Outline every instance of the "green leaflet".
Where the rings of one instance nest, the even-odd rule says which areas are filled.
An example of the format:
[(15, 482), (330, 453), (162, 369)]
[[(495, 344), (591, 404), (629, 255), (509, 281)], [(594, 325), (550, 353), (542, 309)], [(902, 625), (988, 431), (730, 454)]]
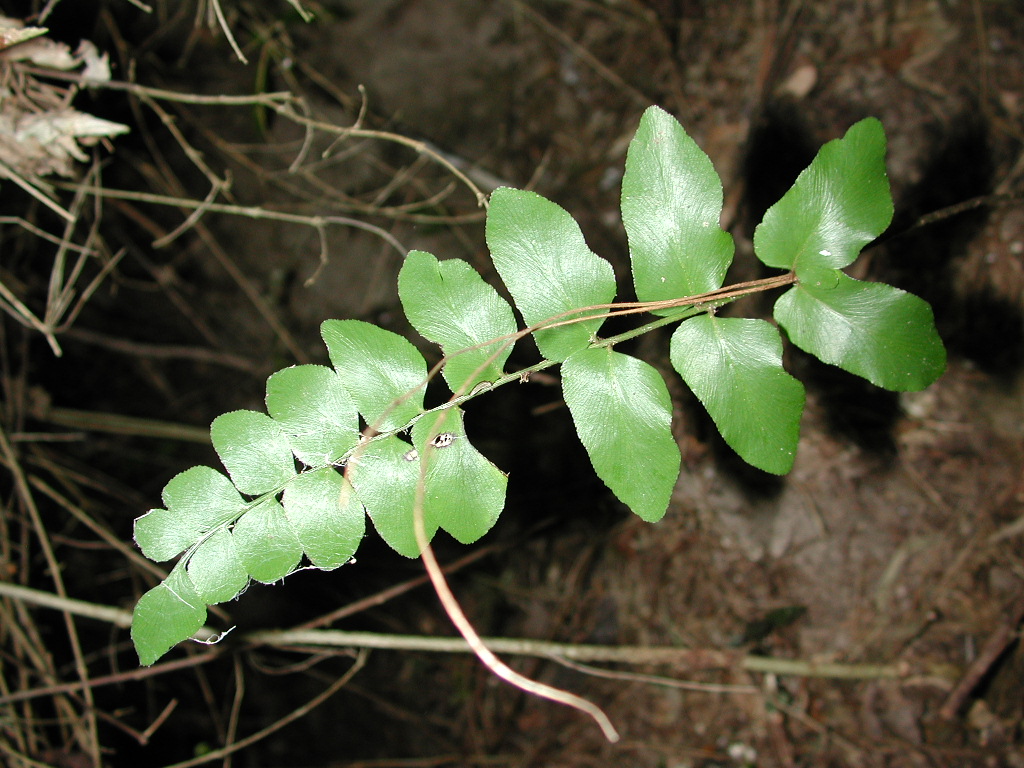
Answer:
[(850, 128), (842, 139), (830, 141), (821, 148), (811, 165), (801, 173), (791, 189), (766, 212), (764, 219), (755, 230), (754, 247), (757, 257), (768, 266), (794, 270), (799, 274), (807, 268), (842, 268), (853, 262), (863, 246), (872, 241), (888, 227), (893, 215), (893, 204), (885, 168), (886, 139), (880, 121), (867, 117)]
[(922, 299), (886, 284), (858, 281), (837, 270), (808, 271), (798, 284), (777, 299), (773, 315), (797, 346), (826, 362), (863, 377), (880, 387), (896, 391), (915, 391), (923, 389), (939, 378), (945, 369), (946, 361), (945, 349), (935, 327), (931, 307)]
[(339, 472), (329, 467), (301, 474), (285, 489), (282, 501), (286, 516), (302, 548), (313, 565), (324, 570), (334, 569), (348, 562), (354, 554), (365, 532), (365, 516), (363, 508), (349, 482)]
[(535, 331), (534, 336), (541, 353), (548, 359), (560, 361), (590, 344), (602, 324), (606, 309), (572, 312), (590, 306), (611, 303), (616, 290), (614, 273), (610, 264), (589, 249), (575, 220), (561, 207), (535, 193), (508, 188), (499, 188), (492, 194), (486, 222), (486, 239), (495, 266), (528, 326), (533, 326), (547, 320), (564, 321), (574, 317), (601, 316), (589, 321)]
[(461, 394), (468, 392), (480, 381), (492, 382), (502, 375), (504, 364), (512, 350), (513, 339), (508, 338), (518, 330), (511, 306), (467, 263), (458, 259), (439, 261), (429, 253), (414, 250), (409, 253), (399, 275), (399, 295), (406, 315), (413, 327), (425, 338), (440, 345), (447, 358), (442, 374), (452, 391)]
[(198, 596), (207, 606), (233, 599), (249, 584), (248, 572), (236, 553), (232, 534), (226, 528), (214, 532), (199, 545), (188, 557), (186, 570)]
[(370, 427), (378, 431), (386, 431), (399, 428), (421, 412), (427, 373), (426, 363), (413, 345), (402, 336), (365, 322), (354, 320), (326, 320), (320, 328), (332, 363), (359, 412)]
[(207, 614), (205, 605), (196, 593), (191, 581), (185, 574), (185, 569), (178, 565), (165, 580), (142, 596), (134, 608), (131, 630), (131, 636), (142, 665), (150, 666), (173, 646), (195, 634), (204, 624)]
[[(477, 451), (465, 437), (461, 412), (454, 408), (427, 415), (413, 426), (413, 445), (393, 436), (369, 443), (350, 468), (349, 475), (358, 495), (381, 537), (396, 551), (410, 558), (421, 554), (415, 536), (414, 519), (416, 504), (420, 503), (428, 542), (440, 527), (462, 543), (475, 542), (492, 527), (504, 505), (507, 477)], [(422, 492), (418, 491), (422, 479)]]
[(283, 578), (295, 570), (302, 556), (302, 547), (280, 504), (273, 497), (266, 497), (243, 515), (235, 525), (232, 533), (235, 549), (239, 559), (252, 578), (263, 583), (272, 583)]
[(801, 383), (787, 373), (782, 366), (782, 345), (778, 330), (763, 320), (720, 317), (701, 315), (681, 323), (672, 336), (670, 350), (671, 363), (705, 407), (725, 440), (746, 462), (767, 472), (783, 475), (793, 467), (798, 439), (800, 419), (804, 403), (804, 389)]
[(423, 503), (425, 518), (434, 521), (444, 530), (465, 545), (476, 541), (491, 529), (504, 507), (507, 476), (471, 445), (465, 434), (462, 412), (455, 407), (424, 418), (413, 427), (412, 436), (421, 462), (425, 462)]
[[(420, 474), (418, 458), (410, 444), (396, 437), (392, 436), (368, 444), (362, 453), (350, 461), (348, 475), (378, 532), (387, 544), (400, 554), (410, 558), (419, 556), (420, 552), (414, 532), (413, 517), (416, 500), (416, 489)], [(428, 542), (439, 528), (437, 522), (425, 514), (424, 523)]]
[(604, 348), (581, 350), (567, 358), (561, 367), (563, 394), (572, 415), (579, 438), (587, 450), (596, 473), (621, 501), (645, 521), (654, 522), (664, 516), (680, 469), (681, 457), (671, 430), (671, 402), (667, 388), (659, 372), (650, 365), (632, 357)]
[(359, 441), (358, 413), (338, 374), (329, 367), (315, 365), (298, 365), (276, 372), (267, 379), (266, 402), (268, 413), (280, 427), (296, 457), (309, 467), (323, 467), (337, 461)]
[(162, 495), (166, 509), (153, 509), (135, 520), (134, 539), (146, 557), (157, 562), (169, 560), (193, 545), (205, 534), (218, 526), (228, 523), (244, 511), (245, 501), (232, 484), (224, 475), (209, 467), (195, 466), (177, 475), (165, 485)]
[[(655, 301), (695, 295), (720, 288), (735, 251), (732, 237), (718, 226), (724, 199), (721, 182), (709, 159), (672, 116), (656, 106), (645, 111), (628, 151), (621, 198), (622, 220), (628, 236), (634, 284), (638, 301)], [(653, 314), (666, 314), (674, 310), (655, 310)]]
[(256, 495), (273, 491), (295, 475), (295, 464), (290, 444), (280, 425), (265, 414), (253, 411), (241, 410), (220, 415), (211, 425), (211, 438), (213, 445), (237, 489), (243, 493)]

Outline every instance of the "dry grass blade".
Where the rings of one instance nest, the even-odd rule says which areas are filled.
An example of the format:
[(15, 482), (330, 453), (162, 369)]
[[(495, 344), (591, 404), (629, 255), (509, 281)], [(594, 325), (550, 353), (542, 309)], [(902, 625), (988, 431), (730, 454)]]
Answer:
[[(20, 463), (4, 431), (0, 428), (0, 452), (13, 477), (18, 497), (29, 519), (29, 523), (43, 553), (58, 595), (63, 598), (67, 597), (67, 592), (61, 576), (61, 571), (51, 541), (51, 537), (43, 521)], [(87, 687), (84, 692), (83, 711), (73, 719), (75, 738), (78, 747), (98, 765), (100, 760), (100, 743), (94, 706), (91, 692)], [(81, 681), (88, 681), (89, 675), (77, 629), (69, 611), (64, 613), (67, 636), (71, 646), (76, 673)]]

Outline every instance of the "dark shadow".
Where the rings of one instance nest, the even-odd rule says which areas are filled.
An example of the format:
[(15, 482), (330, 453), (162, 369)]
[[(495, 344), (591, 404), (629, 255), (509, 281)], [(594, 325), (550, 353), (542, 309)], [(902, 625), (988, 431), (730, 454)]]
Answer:
[(992, 210), (986, 204), (918, 227), (919, 218), (993, 192), (995, 163), (986, 125), (977, 112), (962, 116), (944, 135), (932, 138), (935, 149), (919, 181), (897, 204), (898, 214), (881, 249), (874, 256), (874, 276), (920, 296), (932, 304), (938, 329), (951, 354), (970, 360), (985, 372), (1007, 380), (1018, 374), (1024, 355), (1024, 321), (1020, 307), (995, 295), (987, 285), (972, 291), (958, 284), (957, 266), (968, 254), (969, 243), (983, 231)]
[(834, 366), (822, 362), (812, 356), (797, 349), (792, 349), (791, 357), (794, 373), (816, 397), (824, 412), (826, 429), (832, 434), (859, 447), (867, 453), (885, 458), (895, 456), (897, 449), (893, 431), (902, 414), (898, 393), (879, 388), (865, 379)]
[(788, 99), (767, 102), (754, 124), (747, 143), (742, 173), (746, 184), (743, 205), (743, 218), (745, 233), (752, 238), (754, 230), (764, 217), (765, 212), (787, 192), (798, 176), (813, 160), (819, 147), (812, 130), (803, 116), (800, 106)]
[[(752, 241), (756, 227), (762, 220), (767, 210), (789, 190), (799, 175), (812, 161), (818, 149), (818, 143), (799, 106), (788, 98), (767, 102), (754, 120), (744, 153), (742, 176), (744, 181), (743, 196), (735, 229), (738, 237)], [(777, 275), (779, 270), (768, 267), (752, 256), (745, 258), (737, 258), (727, 276), (727, 284)], [(743, 304), (725, 309), (728, 314), (736, 314), (769, 317), (776, 294), (761, 293), (741, 300)]]
[(987, 287), (981, 291), (960, 297), (953, 306), (958, 318), (957, 325), (946, 329), (945, 339), (950, 349), (972, 361), (982, 370), (1001, 380), (1010, 381), (1019, 374), (1024, 356), (1024, 320), (1020, 307), (1002, 297), (994, 296), (992, 290)]
[(621, 520), (627, 512), (595, 474), (586, 451), (578, 437), (569, 411), (563, 400), (557, 376), (541, 372), (522, 384), (509, 384), (491, 396), (481, 397), (466, 404), (466, 429), (476, 447), (510, 477), (504, 518), (509, 518), (508, 533), (514, 536), (549, 519), (556, 526), (581, 524), (596, 534)]
[(737, 487), (751, 503), (769, 501), (779, 496), (786, 485), (786, 478), (769, 473), (752, 466), (742, 459), (726, 442), (704, 407), (694, 395), (688, 395), (681, 404), (684, 414), (684, 422), (689, 430), (703, 443), (709, 447), (717, 470)]

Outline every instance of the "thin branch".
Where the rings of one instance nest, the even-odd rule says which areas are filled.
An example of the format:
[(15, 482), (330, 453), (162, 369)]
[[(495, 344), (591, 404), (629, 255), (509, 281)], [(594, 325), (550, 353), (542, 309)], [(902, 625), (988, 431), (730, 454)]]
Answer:
[(0, 280), (0, 309), (7, 313), (22, 325), (33, 328), (43, 334), (55, 356), (60, 357), (62, 353), (51, 328), (38, 318), (4, 283)]
[(87, 329), (76, 327), (62, 332), (62, 336), (87, 344), (98, 346), (127, 355), (162, 360), (184, 359), (202, 363), (224, 366), (255, 375), (260, 372), (260, 365), (243, 356), (204, 347), (166, 344), (156, 344), (137, 342), (110, 336)]
[(294, 721), (305, 716), (348, 684), (351, 680), (365, 665), (369, 653), (363, 649), (345, 674), (323, 691), (305, 704), (297, 708), (287, 715), (275, 721), (266, 727), (246, 737), (221, 748), (207, 753), (202, 756), (170, 765), (164, 768), (189, 768), (226, 757), (263, 739)]
[(315, 18), (313, 13), (307, 10), (301, 6), (300, 0), (286, 0), (288, 2), (306, 23), (311, 22)]
[(22, 217), (4, 215), (0, 217), (0, 224), (10, 224), (18, 226), (24, 229), (36, 237), (44, 240), (58, 246), (64, 245), (70, 250), (91, 255), (96, 255), (95, 253), (84, 246), (80, 246), (73, 243), (66, 243), (64, 238), (57, 237), (41, 229)]
[(232, 32), (221, 7), (219, 0), (208, 0), (211, 4), (213, 12), (217, 21), (236, 56), (244, 65), (249, 63), (238, 44)]
[[(298, 629), (311, 629), (328, 625), (347, 617), (381, 605), (424, 584), (429, 582), (429, 577), (425, 574), (400, 583), (348, 604), (321, 616), (299, 625)], [(484, 557), (494, 553), (498, 549), (497, 545), (491, 544), (480, 548), (457, 560), (444, 566), (446, 573), (454, 573)]]
[(4, 695), (0, 695), (0, 705), (33, 699), (73, 693), (86, 687), (93, 688), (114, 684), (121, 685), (127, 682), (138, 681), (152, 677), (189, 668), (207, 663), (222, 655), (220, 649), (211, 648), (203, 653), (189, 656), (185, 658), (153, 665), (149, 667), (140, 667), (105, 676), (97, 676), (85, 681), (78, 681), (56, 685), (17, 691)]
[(559, 656), (551, 656), (550, 659), (568, 668), (594, 677), (653, 685), (709, 693), (725, 693), (760, 694), (762, 690), (755, 685), (711, 683), (683, 680), (662, 676), (610, 670), (579, 663)]
[(468, 175), (447, 157), (429, 143), (390, 132), (361, 128), (358, 121), (353, 127), (344, 127), (316, 120), (296, 111), (292, 106), (298, 104), (300, 111), (305, 108), (302, 101), (289, 92), (259, 93), (247, 96), (205, 96), (194, 94), (187, 94), (142, 86), (128, 82), (110, 81), (103, 83), (94, 83), (77, 75), (30, 67), (22, 67), (24, 71), (41, 76), (78, 83), (91, 87), (124, 91), (156, 99), (196, 105), (200, 104), (225, 106), (242, 105), (259, 105), (273, 110), (282, 116), (310, 130), (320, 130), (338, 137), (338, 141), (350, 138), (366, 138), (386, 141), (407, 147), (420, 154), (430, 158), (454, 176), (472, 192), (480, 208), (487, 208), (487, 197)]
[(413, 139), (402, 135), (389, 132), (355, 127), (340, 127), (333, 124), (316, 120), (294, 112), (289, 106), (274, 103), (269, 106), (290, 120), (311, 129), (316, 129), (336, 135), (339, 141), (350, 138), (366, 138), (386, 141), (407, 147), (422, 155), (429, 157), (462, 182), (475, 196), (478, 206), (486, 209), (488, 204), (487, 197), (470, 178), (443, 154), (439, 153), (429, 142)]
[[(814, 678), (847, 679), (901, 679), (922, 673), (904, 662), (884, 664), (862, 664), (778, 658), (746, 654), (742, 651), (654, 646), (612, 646), (565, 643), (527, 639), (484, 637), (480, 641), (497, 652), (513, 655), (585, 662), (603, 662), (636, 665), (663, 665), (686, 670), (721, 669), (736, 669), (751, 672)], [(444, 653), (465, 653), (473, 651), (464, 638), (398, 635), (332, 630), (265, 630), (246, 634), (241, 637), (248, 642), (278, 646), (367, 648)], [(948, 671), (937, 668), (927, 672), (948, 678)]]
[[(117, 608), (91, 603), (44, 591), (20, 586), (0, 581), (0, 595), (5, 595), (32, 604), (61, 611), (68, 615), (75, 615), (99, 620), (126, 628), (132, 625), (132, 612)], [(222, 633), (204, 627), (194, 635), (194, 639), (204, 642), (208, 642)]]
[[(296, 214), (253, 206), (242, 206), (201, 201), (186, 198), (92, 186), (80, 188), (86, 192), (102, 198), (129, 200), (207, 212), (228, 214), (256, 220), (267, 220), (304, 225), (319, 230), (328, 225), (339, 225), (363, 230), (382, 238), (404, 258), (407, 250), (392, 234), (377, 226), (349, 217), (333, 215), (321, 215), (311, 216)], [(59, 183), (58, 187), (70, 189), (78, 189), (79, 185)]]
[(132, 613), (122, 609), (91, 603), (62, 596), (47, 592), (0, 581), (0, 594), (28, 603), (106, 622), (122, 628), (130, 628), (132, 621)]
[(40, 187), (33, 184), (5, 162), (0, 161), (0, 178), (8, 178), (30, 195), (66, 221), (71, 222), (75, 221), (73, 215), (62, 207), (45, 193)]
[(243, 106), (252, 105), (273, 107), (282, 102), (292, 102), (300, 99), (289, 91), (265, 92), (242, 95), (207, 95), (181, 92), (145, 86), (130, 82), (112, 80), (103, 82), (97, 82), (86, 78), (79, 74), (21, 64), (18, 68), (26, 73), (45, 78), (70, 82), (91, 88), (127, 92), (136, 95), (145, 95), (159, 100), (194, 105), (223, 106)]
[(880, 242), (885, 243), (901, 238), (919, 229), (954, 217), (971, 210), (985, 206), (996, 206), (1021, 200), (1021, 193), (997, 193), (974, 197), (920, 216), (915, 222), (902, 231), (893, 234), (889, 237), (880, 238)]
[[(615, 646), (567, 643), (517, 638), (485, 637), (478, 639), (494, 651), (511, 655), (537, 657), (559, 661), (619, 663), (633, 665), (663, 665), (686, 670), (729, 669), (803, 677), (842, 679), (900, 679), (922, 674), (948, 678), (950, 673), (944, 668), (918, 670), (904, 662), (881, 664), (855, 664), (774, 658), (747, 654), (741, 651), (657, 646)], [(280, 647), (355, 648), (413, 651), (436, 653), (466, 653), (473, 650), (464, 638), (308, 629), (264, 630), (242, 634), (239, 639), (250, 644)], [(0, 594), (32, 604), (103, 621), (122, 627), (130, 627), (132, 614), (125, 610), (59, 596), (0, 581)], [(158, 666), (60, 687), (60, 691), (78, 689), (84, 686), (137, 679), (159, 673), (165, 668)], [(29, 691), (0, 698), (0, 704), (47, 694), (51, 689), (41, 692)], [(196, 636), (207, 641), (218, 633), (204, 627)], [(201, 663), (193, 659), (167, 663), (173, 668)]]
[(163, 711), (156, 717), (144, 731), (138, 733), (137, 738), (140, 744), (144, 746), (148, 744), (152, 736), (167, 719), (178, 705), (178, 699), (172, 699), (165, 707)]
[(654, 103), (658, 100), (650, 97), (628, 83), (619, 75), (607, 66), (596, 56), (536, 10), (520, 0), (511, 0), (515, 8), (531, 19), (541, 30), (552, 37), (565, 47), (572, 55), (590, 67), (602, 78), (631, 97), (639, 104), (646, 105)]
[(108, 413), (44, 406), (30, 414), (36, 419), (51, 424), (78, 430), (137, 436), (180, 441), (209, 445), (210, 441), (209, 428), (204, 428), (164, 421), (134, 417), (113, 413)]
[(1018, 628), (1024, 620), (1024, 594), (1008, 610), (1004, 619), (991, 634), (978, 655), (940, 709), (939, 716), (946, 720), (953, 720), (960, 712), (969, 698), (1011, 644), (1020, 637)]

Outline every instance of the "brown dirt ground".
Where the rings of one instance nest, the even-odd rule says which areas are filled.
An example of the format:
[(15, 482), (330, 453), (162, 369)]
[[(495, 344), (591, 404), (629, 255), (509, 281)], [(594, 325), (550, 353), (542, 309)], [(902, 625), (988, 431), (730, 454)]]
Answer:
[[(94, 18), (95, 36), (138, 56), (141, 82), (193, 93), (247, 93), (265, 63), (269, 89), (301, 89), (318, 119), (350, 126), (366, 95), (366, 125), (421, 139), (466, 162), (480, 186), (530, 186), (574, 213), (593, 248), (629, 274), (617, 198), (626, 146), (642, 110), (654, 102), (673, 112), (714, 161), (726, 187), (725, 221), (737, 239), (736, 279), (758, 274), (749, 246), (754, 222), (821, 144), (867, 114), (885, 124), (899, 231), (925, 213), (981, 195), (1018, 195), (872, 249), (859, 269), (930, 298), (952, 354), (947, 374), (926, 392), (890, 397), (825, 373), (797, 355), (789, 362), (810, 384), (799, 456), (793, 474), (779, 483), (736, 468), (681, 385), (672, 384), (684, 468), (667, 518), (654, 526), (629, 517), (576, 473), (553, 391), (539, 385), (503, 410), (473, 416), (481, 447), (511, 472), (510, 522), (491, 535), (501, 551), (453, 580), (469, 614), (484, 634), (609, 644), (731, 649), (805, 662), (897, 665), (899, 677), (851, 680), (636, 664), (614, 668), (640, 678), (602, 679), (540, 661), (513, 661), (516, 668), (579, 693), (603, 706), (624, 737), (610, 745), (586, 717), (510, 690), (469, 659), (377, 652), (353, 684), (304, 719), (234, 758), (236, 766), (852, 766), (1024, 766), (1024, 651), (1012, 616), (1024, 599), (1024, 395), (1020, 370), (1024, 276), (1024, 9), (1014, 2), (702, 0), (337, 0), (323, 0), (317, 22), (304, 26), (270, 3), (237, 6), (231, 17), (256, 64), (246, 68), (231, 59), (222, 37), (191, 25), (195, 10), (158, 5), (156, 21), (126, 7)], [(327, 230), (328, 264), (318, 272), (318, 234), (307, 228), (207, 214), (208, 233), (192, 232), (157, 250), (151, 240), (181, 222), (181, 215), (139, 203), (109, 204), (111, 250), (130, 249), (123, 265), (68, 333), (60, 362), (8, 323), (5, 335), (6, 424), (20, 423), (15, 393), (33, 391), (60, 405), (203, 425), (223, 410), (258, 406), (264, 376), (282, 365), (325, 358), (315, 327), (327, 317), (359, 317), (405, 331), (394, 287), (402, 256), (375, 235), (342, 227)], [(232, 200), (299, 213), (348, 215), (381, 226), (406, 247), (469, 260), (489, 275), (479, 210), (449, 174), (390, 142), (349, 138), (321, 161), (322, 138), (299, 174), (286, 174), (303, 134), (272, 114), (260, 135), (252, 111), (182, 106), (176, 118), (216, 171), (232, 170)], [(149, 688), (127, 683), (96, 706), (139, 732), (173, 699), (189, 702), (154, 731), (160, 754), (104, 721), (109, 765), (164, 765), (225, 736), (239, 679), (247, 687), (236, 736), (246, 735), (301, 705), (348, 665), (267, 651), (218, 660), (206, 676), (166, 675)], [(127, 542), (131, 518), (155, 502), (164, 481), (191, 463), (215, 461), (210, 452), (100, 435), (82, 443), (18, 442), (31, 476), (53, 483)], [(394, 561), (368, 541), (357, 565), (330, 575), (302, 574), (275, 588), (255, 588), (227, 609), (238, 626), (291, 626), (335, 605), (419, 574), (415, 564)], [(150, 141), (115, 146), (106, 183), (202, 198), (207, 189), (154, 119), (147, 122)], [(61, 558), (83, 586), (73, 597), (129, 606), (148, 583), (136, 571), (100, 564), (111, 550), (57, 510)], [(337, 627), (452, 635), (430, 592), (421, 590)], [(939, 712), (1001, 627), (1016, 637), (951, 718)], [(90, 635), (96, 677), (133, 664), (124, 633)], [(72, 728), (40, 727), (30, 750), (48, 765), (79, 755)], [(291, 335), (274, 333), (211, 254), (220, 246)], [(217, 360), (161, 359), (124, 341), (212, 349)], [(796, 618), (757, 640), (742, 641), (749, 623), (794, 606)], [(42, 566), (26, 577), (22, 559), (6, 550), (12, 578), (49, 589)], [(639, 349), (671, 378), (661, 338)], [(12, 541), (31, 527), (13, 503), (5, 526)], [(9, 630), (2, 631), (12, 670), (26, 664)], [(67, 665), (60, 624), (46, 647)], [(25, 291), (42, 284), (23, 260)], [(50, 717), (81, 708), (56, 702)], [(449, 561), (466, 551), (440, 544)], [(26, 671), (21, 686), (42, 684)]]

